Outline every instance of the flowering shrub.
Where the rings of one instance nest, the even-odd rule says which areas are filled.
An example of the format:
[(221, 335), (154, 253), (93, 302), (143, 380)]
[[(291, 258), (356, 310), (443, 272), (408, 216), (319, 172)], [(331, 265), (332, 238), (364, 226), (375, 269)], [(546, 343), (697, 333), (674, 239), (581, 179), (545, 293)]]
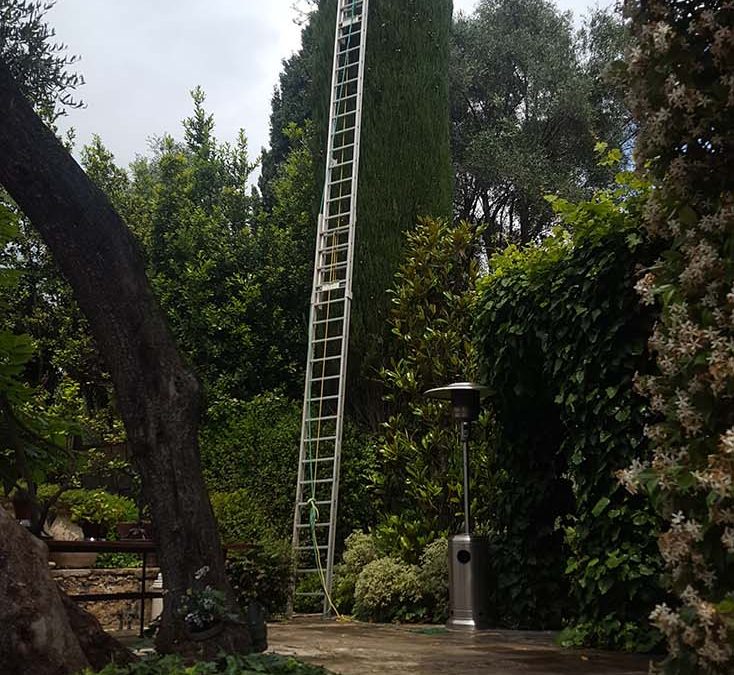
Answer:
[[(226, 618), (237, 620), (236, 614), (227, 612), (225, 593), (207, 584), (200, 588), (188, 588), (186, 593), (182, 598), (177, 613), (182, 617), (187, 628), (193, 632), (200, 632), (208, 629)], [(203, 579), (210, 569), (205, 566), (197, 571), (195, 575), (195, 586)]]
[(184, 622), (189, 629), (195, 632), (205, 630), (219, 621), (224, 615), (224, 593), (209, 586), (205, 586), (202, 590), (196, 591), (189, 589), (182, 600), (179, 613), (184, 618)]
[(668, 246), (661, 258), (640, 280), (637, 288), (644, 303), (658, 303), (662, 314), (649, 342), (656, 355), (659, 373), (637, 378), (638, 390), (646, 395), (659, 418), (645, 430), (653, 450), (651, 462), (635, 462), (619, 476), (631, 492), (644, 490), (667, 522), (659, 543), (668, 571), (667, 582), (675, 600), (657, 607), (651, 617), (668, 639), (669, 655), (662, 666), (664, 673), (731, 673), (734, 669), (734, 262), (734, 4), (729, 0), (688, 1), (661, 0), (626, 0), (625, 8), (635, 42), (627, 60), (625, 77), (629, 92), (629, 103), (639, 125), (638, 166), (654, 186), (644, 214), (645, 227)]

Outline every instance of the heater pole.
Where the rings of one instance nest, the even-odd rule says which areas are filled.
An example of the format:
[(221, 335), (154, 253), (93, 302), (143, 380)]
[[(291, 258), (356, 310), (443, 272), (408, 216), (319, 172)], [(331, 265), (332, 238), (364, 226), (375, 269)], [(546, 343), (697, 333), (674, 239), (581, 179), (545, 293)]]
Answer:
[(469, 475), (469, 448), (470, 422), (466, 421), (461, 421), (461, 436), (463, 456), (463, 474), (464, 496), (464, 533), (470, 535), (470, 525), (471, 521), (470, 512), (470, 498)]

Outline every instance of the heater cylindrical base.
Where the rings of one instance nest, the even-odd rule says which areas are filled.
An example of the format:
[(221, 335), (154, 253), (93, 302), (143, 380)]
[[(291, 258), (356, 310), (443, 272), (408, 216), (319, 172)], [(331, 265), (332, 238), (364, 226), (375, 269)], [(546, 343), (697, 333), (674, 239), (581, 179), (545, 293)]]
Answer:
[(477, 535), (462, 534), (449, 537), (449, 617), (446, 628), (467, 631), (489, 628), (489, 590), (488, 586), (489, 564), (489, 542), (487, 538)]

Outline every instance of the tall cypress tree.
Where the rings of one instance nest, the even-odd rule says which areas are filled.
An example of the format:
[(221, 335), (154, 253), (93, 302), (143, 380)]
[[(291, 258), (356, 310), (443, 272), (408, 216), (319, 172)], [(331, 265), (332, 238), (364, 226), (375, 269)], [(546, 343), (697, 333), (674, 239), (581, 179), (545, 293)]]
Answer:
[[(452, 203), (448, 75), (452, 0), (370, 0), (366, 61), (354, 277), (350, 358), (350, 407), (374, 424), (382, 417), (379, 388), (376, 376), (386, 354), (386, 322), (390, 304), (387, 288), (391, 287), (404, 245), (404, 232), (414, 226), (420, 216), (451, 217)], [(321, 0), (313, 18), (314, 40), (312, 55), (312, 107), (315, 125), (317, 185), (322, 186), (328, 127), (329, 98), (336, 9), (336, 0)]]

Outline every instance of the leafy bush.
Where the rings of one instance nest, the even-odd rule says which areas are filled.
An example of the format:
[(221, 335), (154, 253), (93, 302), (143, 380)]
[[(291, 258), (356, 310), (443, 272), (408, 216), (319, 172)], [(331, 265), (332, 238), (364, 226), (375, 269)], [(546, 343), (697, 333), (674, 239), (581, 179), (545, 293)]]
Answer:
[[(111, 664), (98, 671), (99, 675), (217, 675), (255, 675), (264, 673), (275, 675), (329, 675), (325, 669), (302, 662), (290, 657), (286, 657), (275, 654), (251, 654), (249, 655), (232, 655), (224, 656), (214, 661), (185, 665), (181, 657), (174, 655), (147, 657), (138, 662), (125, 666)], [(84, 675), (93, 675), (92, 670), (87, 670)]]
[(354, 531), (346, 540), (343, 561), (347, 570), (353, 573), (357, 574), (370, 562), (374, 560), (379, 556), (372, 536), (360, 531)]
[[(56, 511), (68, 511), (72, 521), (76, 523), (86, 522), (100, 525), (106, 530), (110, 530), (119, 522), (129, 522), (138, 520), (138, 508), (130, 498), (108, 492), (101, 489), (88, 490), (80, 488), (63, 492), (56, 502), (55, 507)], [(54, 494), (58, 490), (57, 486), (47, 484), (39, 487), (39, 498), (44, 499)]]
[(246, 401), (227, 399), (216, 401), (209, 409), (201, 434), (201, 454), (205, 477), (210, 488), (217, 492), (232, 492), (244, 489), (252, 496), (252, 501), (259, 504), (258, 511), (266, 515), (274, 530), (285, 537), (289, 534), (292, 523), (301, 420), (300, 405), (276, 393), (267, 393)]
[(264, 539), (253, 548), (245, 552), (230, 553), (226, 562), (226, 572), (241, 607), (246, 608), (251, 602), (256, 601), (263, 607), (268, 617), (285, 613), (289, 597), (293, 566), (292, 550), (289, 541)]
[(444, 621), (447, 614), (448, 588), (448, 552), (446, 539), (436, 540), (427, 546), (420, 557), (421, 565), (412, 565), (392, 556), (381, 554), (373, 535), (355, 531), (347, 539), (342, 563), (335, 568), (333, 599), (341, 612), (353, 612), (357, 618), (373, 621)]
[[(278, 536), (287, 537), (291, 535), (301, 427), (301, 404), (270, 391), (247, 401), (229, 399), (218, 401), (211, 406), (201, 434), (201, 453), (205, 477), (210, 488), (215, 492), (232, 492), (245, 489), (251, 497), (252, 504)], [(373, 520), (373, 501), (366, 496), (366, 487), (374, 462), (374, 447), (369, 438), (349, 423), (345, 427), (342, 451), (338, 540), (342, 540), (353, 528), (369, 526)]]
[[(417, 563), (420, 553), (428, 543), (455, 530), (461, 521), (462, 465), (458, 433), (448, 405), (426, 398), (425, 390), (451, 382), (473, 380), (476, 374), (475, 351), (471, 338), (472, 305), (479, 271), (478, 252), (481, 238), (476, 228), (466, 222), (454, 225), (446, 221), (425, 219), (407, 237), (405, 258), (395, 278), (390, 321), (395, 359), (380, 373), (392, 414), (384, 426), (384, 436), (378, 448), (378, 467), (373, 476), (374, 489), (378, 497), (381, 519), (376, 531), (383, 547), (412, 563)], [(491, 456), (489, 416), (485, 415), (475, 427), (473, 450), (473, 474), (491, 475), (488, 469)], [(490, 485), (489, 481), (475, 482), (473, 493), (479, 517)]]
[(418, 580), (424, 605), (427, 612), (427, 618), (436, 623), (443, 623), (448, 617), (448, 602), (449, 598), (448, 575), (448, 541), (445, 537), (436, 540), (427, 546), (421, 556), (420, 567), (418, 575)]
[(418, 577), (419, 568), (394, 558), (384, 557), (369, 562), (361, 572), (356, 580), (354, 598), (354, 613), (357, 619), (382, 622), (415, 620), (423, 618), (425, 611), (421, 604), (421, 594)]
[(650, 368), (646, 342), (654, 317), (640, 306), (634, 287), (638, 268), (653, 259), (654, 252), (637, 225), (646, 186), (627, 174), (619, 176), (619, 189), (597, 194), (591, 201), (573, 205), (556, 199), (555, 206), (566, 227), (538, 245), (521, 251), (513, 247), (492, 259), (492, 272), (482, 285), (475, 327), (483, 381), (492, 388), (491, 400), (502, 435), (496, 455), (496, 485), (492, 506), (493, 575), (496, 581), (491, 605), (499, 610), (496, 618), (509, 624), (533, 627), (558, 626), (564, 619), (576, 627), (576, 635), (566, 632), (566, 639), (612, 647), (649, 648), (658, 637), (645, 618), (662, 595), (657, 580), (661, 561), (654, 538), (660, 523), (644, 501), (623, 492), (614, 472), (647, 454), (642, 430), (649, 419), (647, 405), (632, 389), (633, 376)]
[(99, 553), (93, 566), (98, 569), (109, 569), (132, 568), (137, 568), (142, 566), (142, 557), (136, 554), (124, 553)]
[(267, 514), (261, 506), (261, 502), (253, 497), (247, 489), (239, 489), (232, 492), (210, 492), (209, 497), (219, 527), (220, 535), (223, 543), (255, 543), (264, 538), (272, 537), (274, 533)]
[(354, 606), (354, 597), (357, 578), (366, 565), (379, 557), (372, 535), (358, 531), (354, 531), (346, 538), (342, 564), (336, 565), (334, 571), (332, 598), (339, 611), (343, 613), (352, 613)]
[(253, 498), (246, 488), (226, 493), (210, 492), (210, 499), (223, 543), (251, 543), (253, 547), (245, 551), (232, 551), (228, 556), (226, 566), (229, 579), (234, 588), (241, 607), (245, 608), (253, 601), (259, 602), (270, 616), (284, 612), (288, 599), (292, 568), (292, 550), (288, 541), (278, 538), (259, 502)]

